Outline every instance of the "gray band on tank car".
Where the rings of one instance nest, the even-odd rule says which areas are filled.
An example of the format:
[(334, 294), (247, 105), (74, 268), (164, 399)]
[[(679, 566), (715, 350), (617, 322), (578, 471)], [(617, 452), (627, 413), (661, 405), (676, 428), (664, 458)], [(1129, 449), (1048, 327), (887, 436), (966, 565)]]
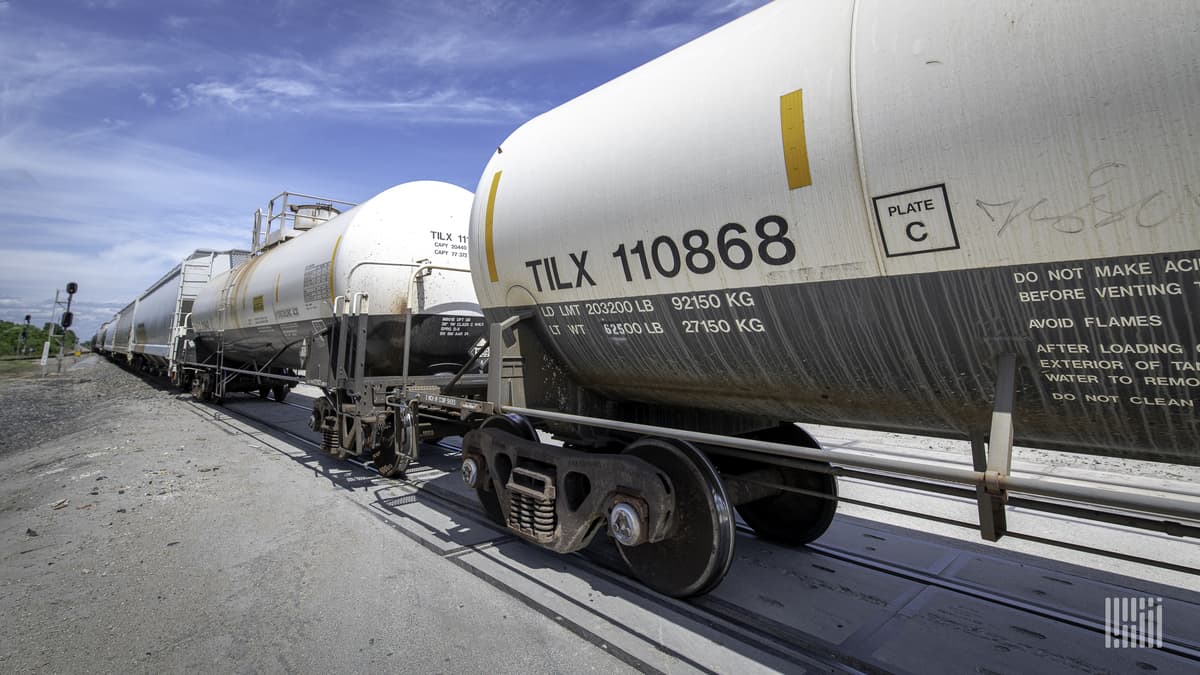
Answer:
[[(1194, 404), (1200, 399), (1200, 335), (1190, 313), (1200, 304), (1200, 271), (1188, 271), (1200, 252), (1189, 252), (723, 290), (625, 297), (487, 310), (489, 321), (532, 308), (539, 337), (563, 363), (576, 382), (608, 399), (718, 410), (727, 413), (965, 437), (988, 428), (999, 354), (1015, 354), (1018, 368), (1015, 414), (1016, 442), (1055, 449), (1200, 465), (1200, 421)], [(526, 383), (535, 400), (538, 385)], [(1119, 273), (1137, 270), (1134, 279)]]

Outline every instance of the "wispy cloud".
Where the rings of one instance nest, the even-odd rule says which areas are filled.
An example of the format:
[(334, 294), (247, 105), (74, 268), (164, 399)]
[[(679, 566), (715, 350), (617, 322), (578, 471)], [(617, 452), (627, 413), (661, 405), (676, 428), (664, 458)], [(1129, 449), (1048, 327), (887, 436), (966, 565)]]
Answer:
[(263, 92), (290, 98), (309, 98), (315, 96), (318, 92), (317, 87), (311, 83), (293, 79), (270, 77), (261, 78), (255, 82), (255, 86)]
[[(471, 187), (494, 144), (518, 123), (760, 4), (758, 0), (614, 0), (602, 3), (563, 3), (556, 0), (464, 0), (450, 4), (417, 0), (275, 0), (269, 4), (216, 0), (169, 5), (133, 0), (78, 0), (75, 4), (0, 1), (0, 221), (0, 318), (46, 313), (55, 287), (72, 280), (82, 284), (78, 305), (87, 332), (194, 249), (245, 247), (253, 208), (285, 187), (356, 200), (405, 179), (440, 177)], [(319, 162), (309, 152), (315, 139), (319, 139)]]
[(473, 123), (485, 122), (495, 124), (525, 119), (537, 111), (535, 107), (522, 101), (484, 96), (452, 88), (418, 88), (401, 91), (378, 91), (368, 98), (337, 87), (323, 88), (311, 82), (273, 78), (260, 78), (231, 82), (213, 81), (190, 85), (172, 92), (171, 105), (178, 109), (200, 106), (219, 106), (247, 114), (274, 115), (282, 112), (318, 116), (337, 116), (343, 120), (347, 115), (360, 118), (385, 118), (393, 123), (401, 121), (416, 124)]
[(98, 87), (121, 87), (132, 81), (149, 77), (156, 73), (158, 66), (148, 63), (128, 60), (125, 43), (104, 38), (77, 36), (56, 39), (45, 35), (31, 35), (7, 30), (4, 39), (0, 43), (0, 120), (10, 124), (18, 118), (29, 118), (66, 93)]
[(251, 219), (248, 205), (258, 203), (278, 189), (272, 177), (246, 174), (234, 167), (182, 149), (129, 139), (115, 127), (64, 139), (48, 139), (49, 131), (28, 129), (0, 136), (0, 202), (8, 205), (0, 216), (0, 230), (7, 234), (0, 246), (0, 298), (19, 303), (24, 311), (44, 312), (40, 305), (67, 281), (77, 281), (86, 292), (80, 294), (81, 309), (103, 312), (130, 299), (196, 248), (244, 248), (248, 243)]
[(186, 29), (194, 23), (193, 19), (187, 17), (176, 15), (167, 15), (162, 21), (164, 26), (170, 30), (179, 31)]
[[(190, 151), (121, 135), (122, 123), (113, 120), (110, 124), (64, 138), (42, 129), (26, 129), (0, 136), (0, 175), (24, 177), (20, 184), (0, 183), (0, 202), (12, 205), (0, 215), (5, 231), (16, 231), (21, 219), (52, 220), (79, 225), (64, 242), (124, 241), (192, 233), (199, 222), (208, 223), (208, 227), (234, 214), (222, 213), (220, 203), (256, 203), (274, 187), (274, 180), (244, 174), (227, 163)], [(86, 195), (86, 202), (72, 198), (78, 195)], [(239, 222), (249, 216), (238, 213)]]
[[(473, 3), (407, 3), (379, 5), (346, 21), (358, 21), (353, 30), (302, 43), (281, 39), (255, 42), (250, 50), (232, 55), (188, 34), (201, 19), (176, 13), (165, 16), (160, 22), (184, 35), (174, 43), (145, 42), (74, 30), (11, 33), (0, 45), (0, 119), (11, 122), (15, 111), (29, 112), (67, 93), (91, 88), (128, 89), (131, 98), (151, 107), (162, 99), (175, 112), (209, 105), (242, 114), (322, 114), (387, 115), (391, 121), (421, 122), (420, 114), (435, 122), (484, 121), (489, 114), (495, 123), (507, 124), (538, 112), (559, 101), (517, 94), (508, 78), (497, 80), (488, 74), (539, 64), (605, 60), (635, 52), (651, 56), (701, 33), (717, 17), (744, 12), (754, 0), (712, 0), (683, 4), (670, 0), (608, 3), (595, 9), (549, 2), (493, 0)], [(294, 21), (299, 7), (281, 1), (274, 7), (277, 21)], [(105, 2), (96, 7), (120, 8), (121, 2)]]
[(332, 61), (343, 66), (386, 63), (402, 68), (410, 66), (484, 66), (494, 70), (504, 70), (516, 65), (584, 60), (625, 53), (632, 48), (648, 53), (672, 47), (711, 28), (714, 19), (735, 16), (763, 3), (756, 0), (704, 0), (682, 3), (675, 0), (641, 0), (582, 6), (549, 2), (523, 2), (441, 3), (417, 9), (407, 4), (392, 8), (372, 23), (372, 27), (349, 42), (339, 45), (332, 53)]

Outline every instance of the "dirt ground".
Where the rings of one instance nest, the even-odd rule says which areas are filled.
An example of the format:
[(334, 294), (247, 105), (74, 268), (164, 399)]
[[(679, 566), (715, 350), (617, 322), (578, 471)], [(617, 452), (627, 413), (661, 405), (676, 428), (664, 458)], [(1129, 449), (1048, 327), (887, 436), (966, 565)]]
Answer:
[(625, 665), (545, 617), (386, 527), (340, 496), (338, 487), (245, 436), (217, 425), (165, 385), (159, 388), (94, 356), (85, 356), (56, 376), (41, 378), (39, 368), (0, 380), (0, 654), (0, 672), (160, 672), (164, 671), (277, 672), (478, 672), (626, 670)]

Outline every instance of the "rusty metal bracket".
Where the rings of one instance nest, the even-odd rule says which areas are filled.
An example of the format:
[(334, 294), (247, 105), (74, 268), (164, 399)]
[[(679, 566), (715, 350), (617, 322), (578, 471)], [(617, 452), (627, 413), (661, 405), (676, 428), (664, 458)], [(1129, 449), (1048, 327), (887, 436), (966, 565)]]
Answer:
[(364, 382), (367, 353), (367, 340), (370, 314), (369, 307), (369, 299), (366, 293), (356, 292), (353, 297), (351, 311), (355, 319), (355, 337), (352, 354), (354, 359), (353, 368), (353, 384), (348, 383), (347, 387), (356, 386), (361, 397), (365, 398), (369, 392), (369, 388)]
[(1010, 475), (1014, 431), (1013, 412), (1015, 393), (1015, 354), (1003, 354), (998, 357), (996, 387), (989, 436), (986, 447), (981, 433), (971, 438), (973, 465), (975, 470), (983, 473), (982, 481), (976, 485), (976, 495), (979, 513), (981, 535), (987, 541), (997, 541), (1007, 533), (1007, 527), (1005, 507), (1008, 499), (1007, 491), (1001, 483)]
[(505, 333), (519, 322), (532, 317), (534, 313), (526, 311), (510, 316), (503, 320), (490, 325), (488, 338), (489, 348), (487, 399), (499, 408), (513, 403), (511, 390), (504, 387), (504, 371), (505, 359), (509, 357), (521, 357), (520, 346), (514, 334), (512, 340), (505, 340)]
[(345, 296), (337, 296), (333, 303), (333, 316), (337, 326), (337, 340), (336, 351), (334, 355), (335, 364), (334, 369), (334, 382), (338, 388), (345, 387), (348, 379), (346, 365), (348, 360), (347, 347), (348, 335), (347, 300)]

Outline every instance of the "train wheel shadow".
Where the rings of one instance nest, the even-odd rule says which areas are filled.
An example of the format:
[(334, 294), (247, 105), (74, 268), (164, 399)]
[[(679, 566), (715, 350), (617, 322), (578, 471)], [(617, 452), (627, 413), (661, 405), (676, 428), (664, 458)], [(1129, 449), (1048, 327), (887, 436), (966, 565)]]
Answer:
[[(710, 649), (730, 650), (743, 658), (779, 671), (795, 670), (798, 657), (765, 647), (742, 630), (740, 637), (731, 639), (730, 626), (693, 603), (660, 595), (631, 578), (612, 541), (602, 529), (585, 550), (573, 555), (560, 555), (524, 541), (506, 529), (490, 521), (476, 503), (474, 491), (464, 485), (457, 471), (458, 453), (447, 448), (425, 448), (421, 465), (412, 467), (406, 480), (378, 487), (365, 508), (382, 521), (448, 561), (460, 567), (642, 670), (654, 670), (653, 661), (643, 660), (648, 652), (683, 662), (699, 670), (712, 670)], [(696, 651), (684, 645), (708, 644)]]

